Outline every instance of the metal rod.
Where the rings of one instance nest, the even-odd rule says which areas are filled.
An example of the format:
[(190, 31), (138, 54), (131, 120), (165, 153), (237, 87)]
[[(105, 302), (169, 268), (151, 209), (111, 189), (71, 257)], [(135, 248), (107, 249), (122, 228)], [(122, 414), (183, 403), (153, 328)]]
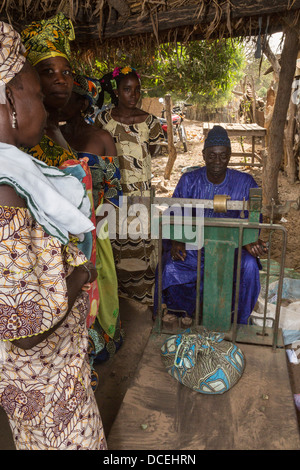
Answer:
[[(266, 330), (266, 321), (268, 305), (269, 285), (270, 278), (270, 274), (271, 254), (271, 249), (270, 249), (272, 245), (272, 235), (273, 231), (272, 230), (269, 234), (269, 245), (267, 261), (267, 267), (266, 286), (265, 298), (264, 313), (264, 314), (262, 334), (264, 337)], [(273, 221), (271, 221), (271, 225), (273, 225)]]
[[(180, 205), (182, 208), (185, 204), (187, 205), (191, 205), (194, 207), (201, 205), (203, 205), (205, 209), (214, 209), (214, 201), (209, 199), (199, 199), (185, 198), (161, 197), (153, 196), (155, 197), (139, 196), (127, 196), (127, 204), (129, 205), (134, 204), (155, 205), (162, 205), (166, 204), (169, 208), (176, 204)], [(227, 210), (242, 210), (243, 208), (247, 210), (248, 206), (248, 201), (246, 201), (246, 206), (243, 201), (227, 199)]]
[(197, 327), (199, 324), (200, 303), (200, 296), (201, 276), (201, 249), (199, 249), (197, 253), (197, 270), (196, 297), (196, 301), (195, 320), (195, 326)]
[(239, 300), (240, 278), (241, 262), (242, 252), (243, 231), (243, 227), (241, 225), (239, 228), (239, 234), (238, 255), (237, 265), (236, 278), (235, 297), (234, 314), (233, 324), (232, 335), (232, 342), (235, 343), (236, 341), (237, 330), (238, 304)]
[[(262, 332), (263, 338), (265, 334), (267, 306), (268, 300), (269, 285), (270, 271), (270, 263), (271, 251), (269, 248), (268, 252), (267, 263), (267, 269), (266, 288), (265, 297), (264, 312), (263, 327)], [(272, 199), (272, 212), (270, 222), (271, 227), (273, 224), (273, 215), (274, 203), (274, 199)], [(271, 247), (272, 230), (269, 234), (269, 247)]]
[(270, 262), (271, 252), (270, 248), (271, 246), (272, 230), (269, 234), (269, 245), (267, 261), (267, 266), (266, 285), (265, 300), (264, 307), (264, 311), (263, 326), (262, 333), (263, 337), (265, 335), (266, 321), (267, 308), (268, 298), (269, 287), (270, 271)]
[(158, 313), (157, 311), (158, 319), (158, 333), (161, 334), (162, 326), (162, 225), (161, 216), (159, 219), (159, 229), (158, 250)]
[(281, 302), (284, 273), (284, 265), (285, 261), (286, 249), (287, 234), (286, 230), (282, 230), (283, 238), (283, 247), (281, 255), (280, 272), (278, 283), (276, 309), (274, 326), (273, 341), (273, 349), (276, 349), (278, 338), (279, 322)]

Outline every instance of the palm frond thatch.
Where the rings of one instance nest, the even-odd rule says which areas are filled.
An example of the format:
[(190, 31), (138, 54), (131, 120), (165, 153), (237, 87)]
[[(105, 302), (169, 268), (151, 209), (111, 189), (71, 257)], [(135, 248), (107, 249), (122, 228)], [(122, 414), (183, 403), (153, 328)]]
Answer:
[(17, 30), (21, 30), (24, 26), (32, 21), (50, 17), (59, 12), (64, 12), (73, 21), (76, 35), (76, 47), (80, 47), (84, 51), (93, 50), (99, 58), (113, 48), (141, 48), (141, 44), (151, 48), (160, 43), (175, 41), (185, 42), (192, 39), (210, 39), (226, 37), (242, 37), (260, 34), (269, 34), (283, 30), (288, 21), (298, 21), (300, 9), (300, 0), (149, 0), (3, 0), (0, 9), (0, 19), (11, 23)]

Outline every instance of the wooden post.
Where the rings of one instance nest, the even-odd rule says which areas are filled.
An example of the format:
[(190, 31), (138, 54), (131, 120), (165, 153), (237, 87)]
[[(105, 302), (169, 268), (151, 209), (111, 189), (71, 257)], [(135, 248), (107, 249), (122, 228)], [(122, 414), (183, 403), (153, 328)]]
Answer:
[(287, 27), (285, 40), (281, 56), (281, 68), (279, 77), (278, 88), (272, 119), (269, 130), (268, 143), (268, 153), (265, 170), (265, 177), (263, 180), (263, 203), (268, 206), (273, 198), (276, 204), (279, 204), (278, 185), (278, 176), (283, 156), (283, 138), (286, 119), (291, 94), (292, 84), (294, 76), (297, 56), (299, 49), (299, 39), (297, 27)]
[(252, 109), (253, 119), (253, 123), (257, 123), (256, 108), (256, 102), (255, 89), (253, 76), (251, 75), (250, 79), (251, 81), (252, 95)]
[(168, 150), (168, 159), (165, 170), (164, 177), (166, 179), (170, 179), (170, 177), (177, 154), (174, 144), (173, 134), (172, 111), (171, 98), (170, 94), (166, 94), (168, 95), (165, 95), (165, 105), (167, 125)]
[(288, 113), (288, 120), (284, 135), (285, 149), (285, 168), (288, 182), (292, 184), (296, 181), (296, 157), (294, 154), (294, 147), (295, 125), (295, 116), (297, 108), (297, 105), (291, 98)]

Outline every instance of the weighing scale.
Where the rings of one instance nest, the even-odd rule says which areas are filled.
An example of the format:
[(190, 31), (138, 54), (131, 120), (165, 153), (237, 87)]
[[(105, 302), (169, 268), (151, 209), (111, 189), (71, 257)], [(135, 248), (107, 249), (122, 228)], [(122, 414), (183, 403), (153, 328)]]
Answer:
[[(225, 195), (212, 201), (153, 197), (150, 202), (159, 206), (176, 204), (203, 204), (205, 208), (213, 208), (215, 212), (226, 212), (232, 210), (248, 211), (248, 219), (204, 218), (204, 236), (205, 258), (202, 314), (200, 318), (200, 295), (197, 295), (195, 316), (193, 326), (201, 332), (203, 328), (213, 331), (224, 332), (226, 339), (238, 343), (245, 356), (246, 365), (242, 377), (233, 388), (221, 395), (205, 395), (191, 390), (178, 382), (165, 371), (160, 355), (160, 349), (167, 337), (180, 331), (180, 327), (175, 331), (166, 329), (162, 321), (161, 287), (162, 283), (162, 241), (167, 229), (169, 238), (187, 242), (183, 236), (179, 240), (175, 229), (177, 221), (175, 216), (164, 223), (164, 211), (159, 214), (158, 259), (158, 277), (159, 305), (157, 319), (131, 385), (128, 390), (108, 437), (108, 449), (113, 450), (276, 450), (300, 449), (299, 433), (295, 407), (288, 374), (286, 353), (279, 324), (280, 307), (283, 279), (286, 244), (286, 231), (282, 225), (259, 223), (262, 206), (261, 189), (251, 189), (248, 201), (232, 201)], [(272, 328), (267, 328), (264, 321), (262, 327), (237, 324), (238, 288), (242, 246), (257, 240), (259, 232), (262, 228), (269, 233), (269, 245), (272, 246), (272, 235), (276, 230), (282, 233), (282, 246), (275, 321)], [(232, 317), (233, 273), (236, 249), (237, 253), (237, 273), (234, 312)], [(200, 285), (200, 248), (198, 254), (198, 285)], [(190, 222), (196, 229), (197, 221), (192, 217)], [(135, 198), (134, 203), (141, 202), (143, 198)], [(269, 274), (267, 269), (267, 289)]]

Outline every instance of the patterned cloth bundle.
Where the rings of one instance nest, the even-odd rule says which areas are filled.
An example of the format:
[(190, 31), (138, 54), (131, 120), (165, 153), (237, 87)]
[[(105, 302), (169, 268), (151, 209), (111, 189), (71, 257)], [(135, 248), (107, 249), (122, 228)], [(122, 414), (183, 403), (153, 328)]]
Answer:
[(224, 335), (212, 332), (206, 332), (202, 335), (189, 329), (182, 333), (170, 336), (163, 344), (161, 350), (161, 356), (168, 373), (182, 384), (198, 392), (205, 394), (221, 394), (227, 391), (235, 385), (243, 374), (245, 363), (243, 352), (235, 344), (224, 340)]

